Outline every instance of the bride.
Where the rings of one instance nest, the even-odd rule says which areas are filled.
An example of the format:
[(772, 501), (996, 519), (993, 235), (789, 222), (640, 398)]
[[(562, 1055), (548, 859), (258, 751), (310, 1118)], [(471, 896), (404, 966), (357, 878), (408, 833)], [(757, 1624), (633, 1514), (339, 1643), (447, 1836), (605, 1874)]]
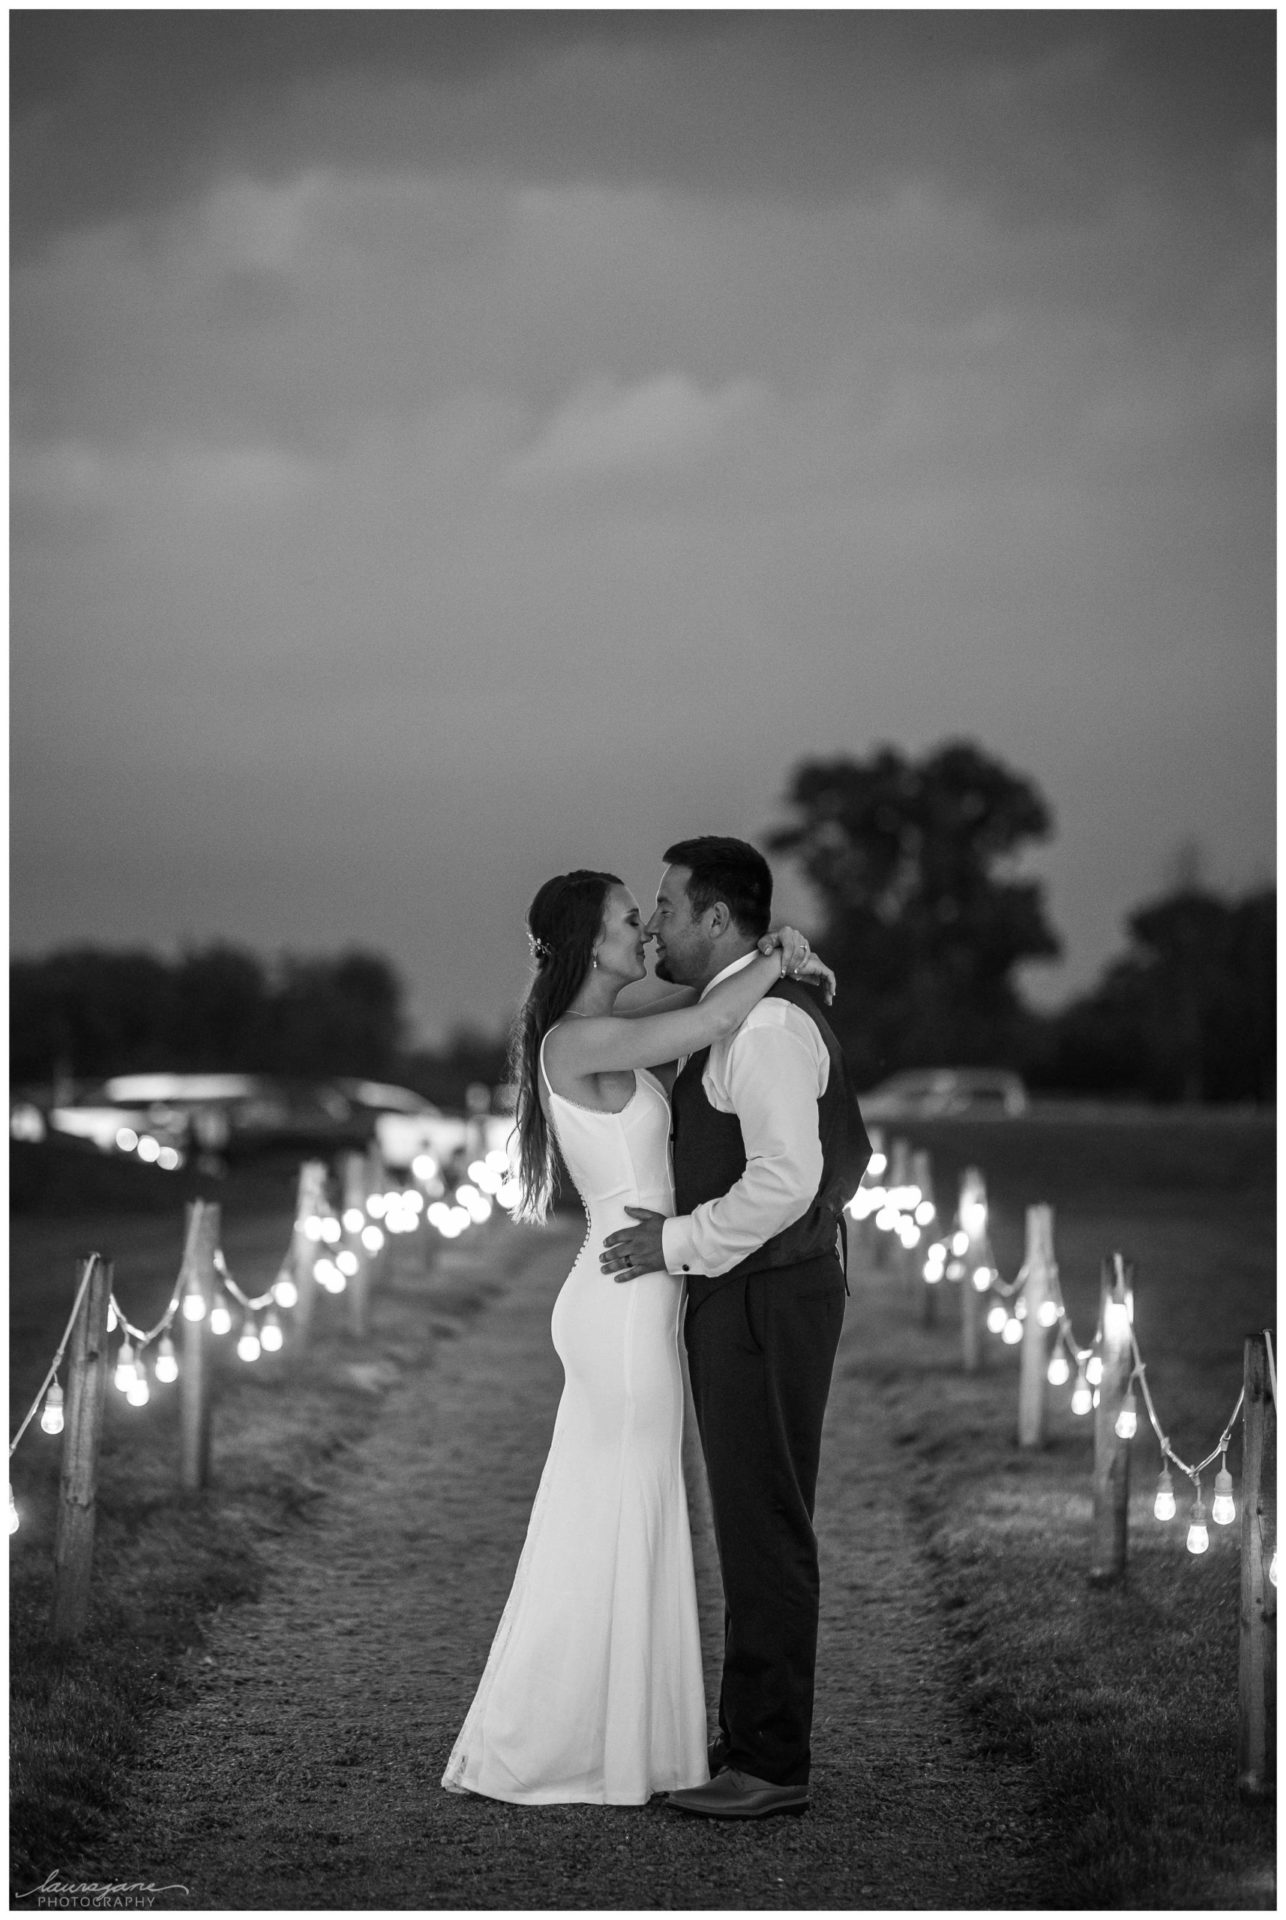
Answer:
[(537, 893), (527, 918), (536, 971), (514, 1035), (520, 1218), (542, 1222), (553, 1197), (557, 1148), (587, 1210), (587, 1236), (552, 1311), (552, 1338), (566, 1375), (550, 1446), (513, 1584), (480, 1683), (444, 1773), (443, 1786), (516, 1803), (644, 1804), (653, 1793), (699, 1784), (708, 1777), (704, 1694), (692, 1554), (681, 1454), (684, 1393), (680, 1354), (684, 1282), (661, 1270), (615, 1286), (599, 1268), (605, 1234), (630, 1223), (629, 1205), (672, 1214), (668, 1090), (675, 1062), (734, 1030), (783, 972), (833, 985), (833, 977), (791, 928), (764, 937), (758, 958), (696, 1000), (686, 987), (628, 1013), (614, 1004), (622, 988), (646, 977), (644, 932), (637, 902), (615, 875), (581, 870), (550, 879)]

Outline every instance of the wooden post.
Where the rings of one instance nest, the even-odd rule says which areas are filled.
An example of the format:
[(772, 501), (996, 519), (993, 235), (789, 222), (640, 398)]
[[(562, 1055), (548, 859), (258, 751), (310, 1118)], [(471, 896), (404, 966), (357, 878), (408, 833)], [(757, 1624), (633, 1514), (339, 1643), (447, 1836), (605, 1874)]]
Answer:
[[(201, 1491), (208, 1483), (210, 1466), (212, 1365), (213, 1357), (210, 1312), (215, 1290), (214, 1254), (219, 1242), (220, 1210), (217, 1204), (199, 1200), (189, 1203), (185, 1244), (179, 1283), (182, 1346), (179, 1379), (180, 1437), (180, 1486), (186, 1491)], [(189, 1292), (198, 1295), (204, 1305), (200, 1318), (189, 1319), (184, 1306)]]
[(1275, 1782), (1275, 1592), (1266, 1577), (1264, 1545), (1264, 1513), (1263, 1464), (1275, 1445), (1275, 1408), (1270, 1388), (1265, 1337), (1260, 1333), (1246, 1340), (1244, 1351), (1244, 1382), (1245, 1390), (1241, 1492), (1241, 1578), (1240, 1593), (1238, 1787), (1242, 1797), (1258, 1799), (1273, 1793)]
[(1052, 1215), (1049, 1206), (1029, 1206), (1026, 1217), (1027, 1236), (1025, 1262), (1027, 1276), (1023, 1294), (1026, 1310), (1021, 1354), (1018, 1423), (1018, 1444), (1031, 1449), (1043, 1445), (1048, 1330), (1041, 1321), (1041, 1307), (1053, 1297)]
[[(350, 1332), (355, 1339), (364, 1340), (369, 1333), (369, 1296), (372, 1256), (362, 1242), (359, 1230), (351, 1234), (345, 1228), (345, 1236), (358, 1262), (356, 1272), (348, 1276), (347, 1287)], [(343, 1158), (343, 1211), (360, 1210), (364, 1224), (368, 1219), (365, 1206), (367, 1195), (367, 1164), (364, 1156), (352, 1152)]]
[(96, 1510), (97, 1463), (106, 1399), (109, 1349), (107, 1326), (113, 1266), (94, 1253), (85, 1264), (93, 1270), (70, 1339), (55, 1544), (51, 1634), (55, 1641), (75, 1640), (88, 1623)]
[(961, 1227), (969, 1236), (969, 1246), (963, 1258), (965, 1271), (961, 1284), (962, 1359), (964, 1371), (973, 1372), (979, 1369), (983, 1359), (981, 1298), (973, 1278), (975, 1268), (982, 1263), (986, 1232), (986, 1193), (982, 1174), (977, 1168), (967, 1168), (962, 1176), (958, 1217)]
[(1127, 1554), (1130, 1444), (1116, 1433), (1116, 1423), (1132, 1372), (1131, 1320), (1132, 1269), (1117, 1253), (1102, 1266), (1100, 1298), (1100, 1355), (1102, 1367), (1095, 1418), (1092, 1540), (1090, 1584), (1105, 1587), (1125, 1578)]
[[(940, 1282), (931, 1284), (923, 1279), (924, 1259), (922, 1247), (915, 1250), (913, 1257), (915, 1264), (914, 1271), (919, 1275), (921, 1302), (921, 1322), (926, 1328), (937, 1324), (937, 1300)], [(930, 1157), (927, 1151), (917, 1150), (912, 1157), (911, 1177), (914, 1184), (920, 1188), (922, 1201), (934, 1205), (933, 1183)], [(922, 1241), (932, 1229), (932, 1223), (922, 1231)]]
[(309, 1239), (304, 1230), (304, 1221), (320, 1213), (324, 1204), (326, 1175), (325, 1162), (309, 1161), (301, 1166), (298, 1180), (295, 1222), (287, 1264), (297, 1295), (294, 1311), (294, 1323), (298, 1345), (302, 1348), (310, 1338), (317, 1291), (315, 1265), (320, 1249), (319, 1243)]

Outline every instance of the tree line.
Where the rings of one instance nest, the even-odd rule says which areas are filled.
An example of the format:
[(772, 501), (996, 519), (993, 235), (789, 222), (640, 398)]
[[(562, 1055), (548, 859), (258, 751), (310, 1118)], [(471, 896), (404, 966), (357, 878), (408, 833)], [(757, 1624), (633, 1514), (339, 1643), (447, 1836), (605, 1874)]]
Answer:
[[(784, 800), (793, 817), (767, 837), (769, 849), (789, 855), (815, 891), (824, 921), (816, 940), (843, 983), (831, 1017), (861, 1087), (904, 1067), (989, 1065), (1015, 1068), (1037, 1089), (1164, 1101), (1269, 1103), (1275, 1098), (1275, 888), (1224, 898), (1189, 875), (1127, 916), (1125, 948), (1090, 989), (1053, 1014), (1035, 1011), (1022, 997), (1018, 970), (1061, 952), (1039, 881), (1020, 870), (1030, 849), (1053, 832), (1052, 811), (1034, 783), (967, 741), (953, 741), (914, 758), (884, 746), (866, 759), (806, 760), (795, 769)], [(314, 1078), (340, 1075), (401, 1081), (444, 1105), (460, 1105), (468, 1082), (504, 1079), (508, 1035), (461, 1028), (436, 1051), (409, 1048), (401, 980), (386, 957), (354, 948), (332, 958), (284, 957), (271, 965), (236, 945), (219, 942), (168, 961), (152, 953), (78, 946), (12, 964), (11, 1071), (15, 1084), (36, 1086), (147, 1070), (255, 1072)]]

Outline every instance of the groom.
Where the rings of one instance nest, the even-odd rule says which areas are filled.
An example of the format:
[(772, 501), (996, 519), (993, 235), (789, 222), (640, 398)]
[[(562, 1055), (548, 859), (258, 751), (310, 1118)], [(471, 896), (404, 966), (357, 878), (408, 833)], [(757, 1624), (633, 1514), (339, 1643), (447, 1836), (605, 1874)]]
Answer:
[[(840, 1211), (858, 1185), (871, 1151), (841, 1051), (811, 992), (785, 978), (774, 986), (734, 1034), (683, 1062), (672, 1093), (675, 1217), (630, 1208), (639, 1225), (608, 1235), (601, 1261), (605, 1273), (665, 1270), (687, 1276), (686, 1342), (725, 1594), (724, 1664), (710, 1782), (669, 1794), (672, 1807), (725, 1819), (802, 1811), (807, 1807), (819, 1582), (813, 1511), (823, 1418), (844, 1310), (845, 1278), (836, 1243)], [(704, 990), (751, 960), (769, 926), (772, 879), (763, 855), (742, 841), (705, 836), (672, 845), (647, 931), (657, 939), (657, 977)]]

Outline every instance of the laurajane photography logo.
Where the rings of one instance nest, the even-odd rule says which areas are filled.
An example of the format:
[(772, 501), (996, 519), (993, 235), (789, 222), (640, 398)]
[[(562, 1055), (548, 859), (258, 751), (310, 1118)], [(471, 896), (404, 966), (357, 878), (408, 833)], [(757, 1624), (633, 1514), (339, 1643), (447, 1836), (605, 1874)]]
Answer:
[(19, 1900), (34, 1900), (38, 1909), (92, 1910), (97, 1909), (150, 1909), (163, 1894), (187, 1893), (191, 1890), (179, 1883), (158, 1884), (140, 1881), (75, 1882), (61, 1878), (57, 1870), (52, 1870), (40, 1886), (18, 1895)]

